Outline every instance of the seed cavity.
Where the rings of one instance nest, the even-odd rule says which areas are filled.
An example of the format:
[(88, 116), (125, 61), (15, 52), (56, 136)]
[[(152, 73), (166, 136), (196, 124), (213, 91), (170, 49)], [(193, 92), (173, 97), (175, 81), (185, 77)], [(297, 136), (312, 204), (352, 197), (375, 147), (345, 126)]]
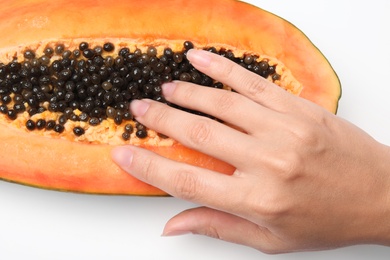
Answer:
[[(67, 130), (66, 125), (71, 122), (74, 126), (70, 128), (75, 137), (84, 136), (87, 128), (97, 126), (110, 119), (117, 128), (123, 127), (121, 138), (126, 141), (133, 135), (141, 139), (148, 137), (148, 129), (134, 120), (128, 108), (131, 101), (136, 99), (149, 98), (198, 115), (209, 116), (198, 112), (190, 110), (168, 103), (162, 95), (161, 85), (166, 82), (177, 80), (195, 83), (203, 86), (222, 89), (227, 87), (195, 69), (186, 58), (186, 52), (196, 47), (189, 41), (184, 41), (182, 50), (174, 51), (168, 46), (160, 54), (155, 46), (148, 46), (144, 52), (138, 48), (132, 50), (128, 47), (121, 47), (116, 50), (115, 45), (110, 42), (94, 46), (90, 43), (84, 41), (79, 43), (75, 49), (66, 49), (64, 44), (59, 43), (54, 46), (46, 46), (41, 55), (28, 48), (23, 53), (23, 61), (14, 60), (7, 63), (0, 62), (0, 114), (4, 114), (8, 120), (15, 120), (20, 116), (27, 116), (24, 126), (29, 131), (51, 131), (60, 134)], [(255, 73), (274, 82), (282, 78), (276, 71), (276, 66), (272, 64), (266, 59), (259, 60), (258, 56), (251, 54), (247, 54), (237, 57), (231, 50), (209, 46), (204, 49), (227, 58)], [(56, 114), (58, 116), (45, 118), (44, 113)]]

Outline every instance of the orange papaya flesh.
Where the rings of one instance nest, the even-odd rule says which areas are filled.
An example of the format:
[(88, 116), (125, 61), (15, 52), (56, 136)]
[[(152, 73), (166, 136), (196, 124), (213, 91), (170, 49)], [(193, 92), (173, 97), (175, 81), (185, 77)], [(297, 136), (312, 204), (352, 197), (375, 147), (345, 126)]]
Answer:
[[(194, 71), (183, 54), (190, 48), (208, 49), (231, 59), (266, 78), (290, 92), (317, 103), (332, 112), (336, 112), (341, 89), (338, 78), (326, 59), (301, 31), (286, 21), (259, 8), (240, 2), (228, 0), (218, 0), (204, 3), (175, 0), (163, 1), (117, 1), (111, 4), (104, 1), (5, 1), (0, 16), (0, 28), (5, 36), (0, 41), (0, 113), (0, 139), (4, 147), (0, 153), (0, 179), (43, 188), (67, 191), (106, 194), (165, 195), (163, 191), (137, 180), (123, 171), (110, 160), (110, 150), (117, 145), (128, 144), (139, 145), (169, 158), (228, 174), (235, 170), (231, 165), (183, 146), (171, 138), (163, 136), (133, 121), (131, 115), (124, 116), (129, 101), (146, 97), (164, 101), (158, 89), (162, 82), (174, 79), (189, 80), (200, 84), (199, 77), (190, 77)], [(112, 97), (102, 98), (99, 105), (95, 97), (92, 110), (98, 106), (100, 110), (94, 114), (87, 113), (85, 92), (72, 91), (70, 80), (75, 85), (94, 86), (102, 95), (120, 89), (121, 94), (120, 105), (111, 101)], [(78, 64), (80, 60), (84, 61), (89, 78), (73, 76), (81, 69), (75, 65), (56, 71), (57, 64)], [(94, 67), (112, 66), (116, 77), (106, 78), (92, 77), (99, 72)], [(138, 79), (133, 69), (141, 66), (141, 71), (146, 65), (153, 68), (153, 76), (149, 73), (146, 79)], [(64, 100), (64, 94), (71, 92), (83, 106), (74, 106)], [(124, 60), (133, 53), (149, 61), (135, 61), (123, 66)], [(124, 91), (135, 80), (139, 86), (138, 93), (132, 96)], [(36, 97), (36, 89), (45, 92), (45, 97), (35, 102), (31, 100), (31, 95)], [(206, 85), (228, 89), (229, 87), (208, 79)], [(157, 89), (154, 95), (146, 89), (144, 80)], [(166, 62), (167, 49), (181, 56), (175, 60), (172, 55)], [(156, 60), (164, 63), (164, 70), (152, 67)], [(259, 66), (267, 69), (258, 71)], [(62, 98), (61, 108), (57, 107)], [(31, 91), (21, 90), (31, 87)], [(96, 96), (91, 89), (90, 94)], [(86, 120), (81, 118), (87, 114)], [(12, 13), (12, 18), (6, 15)]]
[[(100, 194), (121, 194), (144, 195), (167, 195), (161, 190), (139, 181), (123, 171), (110, 160), (111, 145), (92, 145), (80, 142), (71, 142), (62, 139), (32, 138), (30, 134), (21, 132), (16, 129), (1, 126), (0, 137), (2, 145), (0, 165), (1, 171), (1, 179), (42, 188), (78, 192)], [(163, 156), (187, 163), (200, 165), (210, 169), (228, 173), (233, 171), (232, 167), (213, 158), (187, 148), (179, 144), (172, 146), (143, 146)], [(17, 145), (22, 141), (24, 145)]]

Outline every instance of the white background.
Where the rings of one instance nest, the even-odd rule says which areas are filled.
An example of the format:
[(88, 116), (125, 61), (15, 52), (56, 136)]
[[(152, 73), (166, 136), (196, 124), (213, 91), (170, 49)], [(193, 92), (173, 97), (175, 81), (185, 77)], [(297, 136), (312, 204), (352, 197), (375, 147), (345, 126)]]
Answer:
[[(160, 236), (165, 222), (176, 213), (196, 205), (173, 198), (155, 198), (112, 196), (97, 196), (57, 192), (37, 189), (0, 181), (0, 259), (203, 259), (347, 259), (388, 259), (390, 255), (390, 248), (378, 246), (357, 246), (328, 251), (287, 254), (274, 256), (266, 255), (253, 249), (200, 236), (190, 235), (166, 238)], [(390, 1), (330, 0), (255, 0), (249, 1), (290, 21), (301, 29), (327, 57), (337, 72), (343, 85), (343, 96), (341, 100), (338, 114), (361, 127), (381, 142), (390, 144), (390, 127), (389, 123), (390, 101), (390, 62)]]

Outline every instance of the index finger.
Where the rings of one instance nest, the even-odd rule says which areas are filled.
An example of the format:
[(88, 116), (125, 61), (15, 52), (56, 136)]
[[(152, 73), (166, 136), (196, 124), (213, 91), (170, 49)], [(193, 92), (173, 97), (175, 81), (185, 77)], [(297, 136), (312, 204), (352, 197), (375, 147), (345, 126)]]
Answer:
[(195, 68), (211, 77), (212, 78), (229, 86), (241, 94), (268, 108), (281, 112), (289, 111), (292, 109), (292, 105), (296, 103), (297, 98), (275, 84), (264, 78), (250, 71), (228, 59), (207, 51), (191, 49), (187, 53), (187, 58)]
[(159, 188), (171, 195), (182, 199), (214, 208), (229, 212), (233, 212), (238, 211), (239, 206), (244, 200), (245, 192), (236, 193), (234, 190), (241, 185), (245, 186), (247, 182), (242, 178), (232, 175), (226, 175), (203, 168), (198, 167), (166, 158), (151, 151), (135, 146), (122, 146), (112, 149), (112, 158), (121, 168), (138, 179)]

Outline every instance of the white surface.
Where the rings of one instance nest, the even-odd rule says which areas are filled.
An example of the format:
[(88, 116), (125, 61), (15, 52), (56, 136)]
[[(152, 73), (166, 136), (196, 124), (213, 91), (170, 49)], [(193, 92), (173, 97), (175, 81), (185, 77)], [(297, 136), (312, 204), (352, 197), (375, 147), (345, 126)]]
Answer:
[[(390, 255), (390, 248), (375, 246), (358, 246), (328, 251), (269, 256), (249, 248), (199, 236), (189, 235), (169, 238), (159, 237), (166, 221), (175, 214), (194, 205), (174, 198), (153, 198), (110, 196), (94, 196), (41, 190), (0, 181), (0, 259), (203, 259), (347, 259), (387, 259)], [(390, 126), (388, 122), (390, 107), (389, 97), (390, 53), (390, 15), (390, 2), (386, 0), (369, 1), (301, 0), (253, 0), (252, 3), (287, 19), (304, 31), (326, 56), (337, 71), (343, 86), (343, 96), (340, 103), (339, 115), (353, 122), (384, 143), (390, 144)]]

